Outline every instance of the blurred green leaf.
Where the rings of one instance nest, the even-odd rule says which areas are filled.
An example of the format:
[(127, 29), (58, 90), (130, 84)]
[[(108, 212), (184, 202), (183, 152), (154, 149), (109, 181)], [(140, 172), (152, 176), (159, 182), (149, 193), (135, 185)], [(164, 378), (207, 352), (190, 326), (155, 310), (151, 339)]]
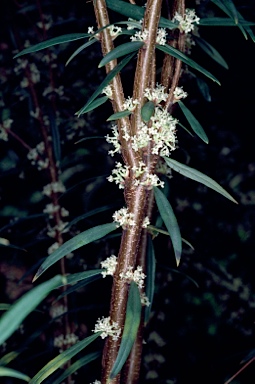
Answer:
[(76, 291), (77, 290), (84, 287), (89, 284), (101, 278), (102, 276), (99, 274), (94, 274), (94, 275), (87, 278), (77, 283), (66, 289), (54, 300), (53, 304), (69, 294)]
[(78, 353), (82, 351), (83, 349), (93, 342), (96, 338), (100, 336), (100, 332), (95, 333), (97, 334), (92, 335), (77, 343), (63, 352), (53, 359), (48, 363), (33, 377), (29, 383), (32, 384), (39, 384), (43, 381), (72, 358)]
[(23, 55), (30, 53), (36, 52), (52, 46), (78, 40), (81, 39), (91, 36), (90, 34), (84, 33), (74, 33), (72, 34), (68, 34), (53, 38), (42, 42), (24, 49), (13, 57), (17, 58)]
[(155, 287), (155, 283), (156, 263), (155, 254), (153, 244), (151, 237), (151, 236), (148, 235), (147, 251), (146, 278), (146, 286), (145, 293), (150, 303), (150, 305), (145, 307), (144, 322), (146, 324), (148, 323), (151, 311), (154, 294)]
[(143, 120), (143, 121), (148, 122), (153, 115), (155, 110), (155, 104), (151, 101), (147, 101), (143, 106), (141, 110), (141, 116)]
[(61, 283), (57, 288), (67, 285), (73, 284), (81, 280), (85, 280), (92, 277), (92, 276), (99, 275), (102, 273), (103, 269), (96, 269), (94, 270), (86, 271), (73, 274), (70, 274), (66, 276), (66, 281)]
[(141, 300), (140, 293), (138, 287), (136, 283), (132, 281), (130, 286), (127, 304), (125, 323), (120, 346), (116, 360), (114, 364), (111, 372), (109, 378), (111, 380), (118, 375), (126, 361), (129, 355), (136, 338), (140, 322), (141, 316)]
[(118, 112), (111, 115), (107, 120), (107, 121), (111, 121), (119, 119), (130, 115), (132, 112), (128, 110), (123, 110), (125, 111)]
[(230, 17), (232, 18), (236, 25), (237, 23), (238, 25), (238, 17), (236, 8), (232, 0), (223, 0), (225, 1), (217, 0), (210, 0), (216, 5), (224, 12)]
[(168, 200), (162, 191), (159, 188), (155, 187), (153, 189), (157, 206), (160, 214), (167, 229), (171, 239), (175, 255), (176, 263), (178, 267), (181, 258), (182, 250), (182, 240), (178, 223), (172, 208)]
[(199, 137), (200, 137), (207, 145), (209, 141), (207, 136), (201, 125), (188, 108), (184, 105), (182, 101), (179, 100), (178, 103), (182, 111), (190, 125), (193, 130), (197, 135)]
[(203, 184), (208, 187), (223, 195), (225, 197), (233, 202), (238, 204), (236, 200), (226, 191), (215, 181), (209, 177), (197, 170), (188, 166), (178, 162), (178, 161), (165, 157), (164, 158), (168, 166), (177, 172), (191, 179)]
[(61, 284), (62, 284), (64, 277), (58, 275), (53, 278), (37, 286), (26, 293), (12, 305), (8, 311), (3, 314), (0, 320), (0, 345), (6, 341), (19, 326), (27, 316), (28, 314), (32, 312), (41, 301), (47, 296), (50, 291), (54, 289)]
[(82, 232), (65, 243), (61, 246), (49, 256), (46, 259), (42, 264), (38, 270), (33, 280), (34, 281), (52, 265), (66, 255), (75, 250), (81, 247), (101, 238), (113, 231), (117, 228), (116, 223), (112, 222), (107, 224), (99, 225)]
[(115, 48), (103, 57), (98, 66), (100, 68), (102, 67), (111, 61), (123, 56), (127, 55), (133, 52), (137, 52), (144, 44), (144, 42), (140, 41), (132, 41), (120, 45)]
[(220, 85), (220, 82), (208, 71), (202, 67), (190, 58), (184, 54), (180, 51), (168, 45), (162, 45), (156, 44), (156, 47), (160, 50), (180, 60), (191, 67), (202, 73), (207, 77), (214, 81)]
[[(228, 18), (214, 17), (210, 18), (201, 18), (199, 22), (199, 25), (204, 26), (235, 26), (236, 28), (236, 24), (233, 19)], [(239, 23), (240, 25), (245, 26), (254, 26), (255, 24), (255, 22), (245, 21), (247, 20), (241, 20)]]
[(196, 76), (196, 80), (199, 90), (206, 101), (211, 102), (211, 97), (209, 87), (207, 83), (202, 79)]
[(224, 59), (220, 54), (213, 46), (203, 39), (199, 37), (195, 37), (195, 41), (200, 48), (204, 50), (205, 54), (206, 53), (214, 60), (219, 64), (226, 69), (228, 69), (228, 65)]
[(30, 377), (26, 376), (28, 375), (22, 374), (22, 373), (12, 369), (4, 367), (0, 367), (0, 376), (11, 377), (13, 377), (28, 382), (30, 381)]
[(69, 376), (73, 374), (77, 371), (84, 366), (88, 364), (96, 359), (101, 356), (101, 352), (93, 352), (95, 353), (91, 353), (81, 358), (74, 363), (63, 372), (57, 379), (52, 382), (52, 384), (60, 384)]
[(81, 108), (77, 113), (76, 111), (76, 115), (80, 116), (81, 114), (86, 113), (83, 111), (86, 111), (88, 107), (96, 98), (99, 94), (101, 94), (103, 89), (108, 85), (118, 72), (119, 72), (125, 67), (135, 54), (136, 53), (133, 53), (124, 58), (114, 69), (110, 71), (106, 77), (89, 99), (85, 105), (85, 106)]

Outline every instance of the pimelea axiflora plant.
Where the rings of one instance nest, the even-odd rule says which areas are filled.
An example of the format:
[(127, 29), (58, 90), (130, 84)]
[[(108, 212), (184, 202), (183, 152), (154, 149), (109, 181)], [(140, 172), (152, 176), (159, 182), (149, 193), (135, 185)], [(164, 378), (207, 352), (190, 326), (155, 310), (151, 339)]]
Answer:
[[(35, 287), (21, 298), (0, 320), (0, 342), (5, 342), (23, 320), (51, 290), (97, 276), (112, 276), (113, 281), (109, 314), (96, 320), (92, 335), (79, 342), (73, 332), (54, 340), (62, 353), (44, 367), (31, 379), (30, 383), (40, 383), (97, 338), (105, 339), (102, 363), (102, 375), (96, 374), (94, 383), (111, 384), (125, 383), (133, 384), (139, 381), (144, 329), (148, 321), (154, 293), (155, 263), (152, 238), (162, 229), (156, 227), (153, 212), (156, 208), (170, 237), (177, 267), (181, 260), (183, 239), (173, 210), (164, 192), (165, 178), (173, 170), (214, 190), (233, 202), (234, 198), (216, 182), (201, 172), (173, 159), (172, 154), (177, 147), (178, 130), (182, 128), (174, 114), (177, 108), (183, 112), (193, 133), (207, 144), (208, 138), (201, 125), (184, 103), (188, 95), (183, 86), (182, 78), (185, 74), (184, 70), (190, 68), (206, 77), (212, 81), (219, 83), (215, 77), (191, 58), (189, 54), (192, 44), (196, 43), (213, 59), (225, 66), (225, 61), (215, 49), (198, 36), (198, 28), (208, 25), (237, 25), (244, 33), (254, 37), (248, 22), (244, 20), (231, 1), (226, 2), (214, 1), (226, 14), (226, 18), (200, 18), (194, 9), (187, 8), (184, 0), (168, 1), (168, 13), (164, 14), (162, 0), (148, 0), (143, 7), (136, 5), (134, 1), (106, 0), (94, 0), (93, 4), (95, 16), (95, 26), (88, 26), (87, 33), (60, 36), (28, 47), (15, 56), (19, 59), (23, 55), (41, 50), (57, 44), (86, 39), (85, 43), (69, 58), (68, 63), (84, 49), (96, 43), (101, 44), (102, 56), (99, 67), (105, 67), (106, 77), (76, 115), (80, 117), (110, 101), (113, 108), (107, 121), (112, 121), (111, 132), (104, 137), (109, 146), (109, 156), (115, 158), (115, 165), (107, 179), (124, 193), (125, 205), (112, 213), (112, 222), (92, 227), (63, 243), (62, 234), (67, 225), (62, 219), (69, 214), (58, 202), (58, 195), (66, 190), (58, 177), (58, 168), (53, 163), (50, 143), (46, 136), (44, 141), (28, 151), (28, 160), (42, 168), (51, 167), (51, 182), (44, 187), (43, 194), (51, 199), (42, 212), (50, 216), (52, 224), (48, 229), (48, 235), (56, 240), (34, 278), (35, 281), (50, 267), (60, 260), (62, 264), (61, 274)], [(120, 228), (122, 232), (118, 255), (112, 255), (102, 262), (100, 269), (73, 274), (66, 274), (63, 258), (82, 246), (99, 239)], [(132, 94), (126, 95), (121, 72), (129, 65), (135, 68)], [(1, 139), (6, 140), (13, 120), (7, 118), (0, 127)], [(112, 23), (108, 14), (109, 9), (119, 15), (118, 22)], [(61, 381), (70, 376), (76, 370), (69, 367), (60, 377)], [(37, 108), (32, 115), (43, 124), (43, 117)], [(35, 83), (41, 75), (32, 70)], [(28, 310), (20, 311), (25, 306)]]

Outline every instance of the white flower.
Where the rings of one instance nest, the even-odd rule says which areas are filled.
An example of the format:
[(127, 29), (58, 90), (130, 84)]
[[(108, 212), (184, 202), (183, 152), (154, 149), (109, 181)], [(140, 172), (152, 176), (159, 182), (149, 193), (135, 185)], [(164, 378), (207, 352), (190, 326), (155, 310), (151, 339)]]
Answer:
[(116, 125), (114, 125), (113, 127), (112, 125), (112, 130), (113, 136), (111, 137), (107, 134), (105, 137), (107, 142), (113, 145), (115, 149), (113, 150), (108, 151), (108, 154), (112, 156), (115, 154), (113, 153), (120, 153), (121, 146), (119, 142), (119, 135), (118, 130)]
[(146, 216), (143, 221), (142, 226), (143, 228), (147, 228), (150, 223), (149, 218), (150, 217)]
[(174, 23), (175, 21), (179, 22), (178, 28), (183, 32), (186, 34), (193, 30), (194, 30), (194, 25), (199, 23), (200, 18), (196, 16), (195, 11), (192, 9), (186, 9), (186, 11), (184, 17), (183, 17), (177, 12), (176, 11), (175, 15), (172, 20)]
[(43, 213), (47, 213), (51, 219), (52, 217), (53, 219), (53, 214), (59, 211), (60, 210), (60, 206), (59, 205), (55, 205), (52, 203), (48, 204), (47, 204), (43, 211)]
[(97, 380), (96, 380), (92, 383), (90, 384), (101, 384), (101, 381)]
[(118, 226), (122, 226), (124, 229), (128, 226), (134, 226), (135, 224), (134, 219), (134, 215), (133, 213), (129, 213), (127, 208), (124, 207), (119, 210), (114, 212), (113, 216), (112, 216), (114, 220), (118, 225)]
[(144, 280), (146, 276), (142, 271), (142, 267), (141, 266), (137, 266), (137, 268), (134, 272), (132, 271), (133, 267), (129, 266), (128, 265), (128, 270), (124, 273), (120, 273), (120, 278), (128, 281), (129, 282), (134, 281), (138, 286), (138, 288), (142, 289), (144, 286)]
[(182, 98), (186, 98), (188, 95), (188, 93), (183, 90), (183, 87), (176, 87), (173, 94), (174, 94), (175, 101), (176, 100), (180, 100)]
[(70, 333), (65, 336), (62, 334), (54, 338), (54, 346), (59, 348), (61, 352), (63, 351), (63, 347), (66, 346), (71, 346), (75, 344), (79, 340), (77, 336), (73, 333)]
[(111, 322), (111, 321), (110, 317), (104, 318), (103, 316), (102, 319), (98, 319), (95, 325), (95, 329), (93, 331), (94, 333), (98, 332), (102, 332), (101, 337), (103, 339), (109, 336), (113, 338), (113, 340), (117, 340), (119, 338), (121, 331), (121, 329), (116, 322)]
[(165, 91), (166, 88), (162, 85), (157, 83), (155, 88), (149, 89), (151, 88), (146, 88), (144, 94), (144, 95), (147, 99), (156, 103), (157, 104), (158, 104), (162, 101), (166, 101), (168, 96), (168, 95)]
[(0, 125), (0, 139), (6, 141), (8, 141), (8, 135), (5, 129), (3, 129)]
[(88, 27), (88, 29), (87, 33), (90, 34), (94, 34), (94, 27), (92, 26), (90, 27)]
[(113, 276), (115, 272), (117, 264), (117, 257), (114, 255), (112, 255), (105, 260), (100, 263), (102, 268), (105, 268), (106, 270), (102, 272), (102, 275), (104, 279), (107, 275), (109, 275)]
[(165, 28), (158, 28), (157, 33), (156, 39), (156, 43), (160, 45), (165, 45), (166, 43), (166, 41), (167, 33)]
[(129, 167), (125, 165), (123, 165), (119, 162), (116, 162), (116, 168), (112, 170), (112, 175), (111, 175), (106, 179), (110, 182), (114, 182), (118, 185), (120, 189), (124, 189), (125, 180), (126, 178), (129, 174)]
[(43, 191), (42, 193), (47, 196), (50, 196), (53, 192), (56, 193), (61, 192), (65, 192), (66, 189), (61, 181), (56, 181), (58, 182), (53, 182), (43, 187)]
[(150, 302), (148, 298), (143, 291), (141, 294), (141, 304), (145, 306), (150, 306), (151, 303)]
[(149, 34), (149, 31), (146, 29), (142, 30), (144, 31), (137, 31), (134, 35), (130, 37), (131, 41), (144, 41), (144, 43), (147, 39)]
[(140, 104), (138, 100), (137, 99), (133, 99), (133, 98), (129, 96), (125, 101), (122, 106), (123, 110), (125, 110), (134, 111), (134, 110), (137, 106), (138, 105)]
[(108, 27), (109, 31), (110, 31), (110, 35), (113, 37), (117, 37), (122, 31), (122, 28), (114, 25), (112, 25)]
[(107, 97), (111, 98), (112, 96), (112, 89), (110, 84), (109, 84), (104, 88), (103, 89), (101, 93), (103, 94), (104, 93)]
[(49, 255), (55, 251), (55, 250), (59, 248), (59, 243), (57, 242), (53, 243), (48, 249), (48, 253)]
[[(139, 166), (134, 166), (132, 169), (134, 173), (134, 177), (136, 178), (135, 183), (136, 186), (141, 185), (146, 186), (148, 190), (152, 189), (153, 186), (157, 186), (164, 187), (164, 182), (161, 181), (156, 174), (150, 174), (149, 171), (148, 167), (143, 162), (139, 162)], [(145, 229), (148, 224), (149, 226), (148, 218), (145, 218), (145, 223), (144, 221), (143, 226)]]

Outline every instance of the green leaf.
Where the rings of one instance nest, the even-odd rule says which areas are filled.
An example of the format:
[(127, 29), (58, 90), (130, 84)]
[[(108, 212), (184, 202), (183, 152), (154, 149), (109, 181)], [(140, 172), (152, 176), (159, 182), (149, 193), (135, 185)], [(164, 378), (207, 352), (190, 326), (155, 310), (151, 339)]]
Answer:
[(206, 175), (195, 169), (181, 163), (175, 160), (165, 157), (164, 158), (168, 166), (177, 172), (183, 175), (184, 176), (203, 184), (208, 187), (223, 195), (225, 197), (235, 203), (238, 204), (236, 200), (226, 191), (215, 181)]
[(202, 79), (198, 77), (196, 77), (196, 80), (199, 90), (206, 101), (211, 102), (211, 97), (209, 87), (207, 83)]
[(127, 304), (126, 315), (123, 333), (120, 346), (117, 357), (109, 377), (111, 380), (118, 375), (126, 361), (129, 355), (134, 343), (136, 339), (141, 317), (141, 300), (140, 293), (138, 287), (136, 283), (132, 281), (130, 286)]
[(91, 36), (90, 34), (84, 33), (75, 33), (71, 34), (68, 34), (53, 38), (29, 47), (23, 50), (14, 56), (14, 58), (16, 58), (26, 54), (36, 52), (52, 46), (78, 40), (81, 39)]
[(98, 66), (100, 68), (102, 67), (111, 61), (123, 56), (124, 56), (133, 52), (137, 52), (144, 44), (144, 42), (140, 41), (130, 41), (132, 42), (125, 43), (118, 46), (112, 50), (107, 54), (106, 54), (100, 62)]
[(30, 377), (26, 375), (21, 373), (21, 372), (8, 368), (2, 367), (0, 367), (0, 376), (11, 377), (17, 378), (23, 380), (29, 383)]
[(153, 115), (155, 110), (155, 104), (151, 101), (147, 101), (143, 106), (141, 110), (141, 116), (144, 122), (148, 122)]
[(88, 337), (69, 348), (50, 361), (33, 377), (29, 383), (30, 384), (39, 384), (43, 381), (72, 358), (90, 344), (99, 336), (100, 336), (100, 332), (97, 332), (97, 333)]
[[(118, 13), (133, 19), (137, 20), (141, 20), (144, 16), (145, 9), (142, 7), (122, 1), (118, 0), (106, 0), (107, 7), (112, 10)], [(165, 18), (161, 17), (159, 22), (159, 26), (163, 28), (166, 28), (173, 29), (177, 28), (177, 24)]]
[(192, 133), (182, 124), (178, 121), (178, 123), (177, 124), (182, 128), (190, 135), (193, 137), (194, 137), (193, 133)]
[(84, 113), (89, 105), (90, 104), (94, 101), (99, 94), (101, 94), (102, 90), (108, 85), (118, 72), (119, 72), (125, 67), (135, 54), (136, 53), (133, 53), (124, 58), (118, 65), (111, 70), (103, 81), (89, 99), (85, 105), (85, 106), (80, 109), (80, 110), (75, 114), (79, 116)]
[(153, 244), (151, 237), (148, 234), (147, 253), (146, 275), (146, 290), (145, 292), (148, 299), (150, 303), (150, 305), (145, 307), (144, 322), (146, 324), (148, 323), (151, 311), (154, 294), (155, 286), (155, 279), (156, 265), (155, 254)]
[(99, 41), (95, 38), (93, 38), (89, 40), (77, 49), (74, 52), (69, 58), (66, 63), (65, 66), (66, 66), (70, 63), (73, 58), (77, 56), (80, 52), (89, 46)]
[(65, 281), (60, 284), (57, 288), (67, 285), (76, 283), (76, 282), (81, 280), (85, 280), (92, 277), (93, 276), (99, 275), (102, 273), (103, 269), (94, 269), (96, 270), (91, 270), (67, 275)]
[(94, 275), (89, 277), (75, 284), (68, 288), (64, 291), (54, 300), (53, 304), (69, 294), (79, 289), (84, 287), (89, 284), (103, 277), (98, 274), (96, 274)]
[[(199, 25), (206, 26), (235, 26), (236, 28), (236, 24), (233, 19), (228, 18), (214, 17), (210, 18), (201, 18), (199, 22)], [(241, 19), (239, 24), (245, 27), (246, 26), (254, 26), (255, 24), (254, 22), (247, 21), (243, 19), (242, 21)]]
[(19, 326), (27, 316), (28, 314), (32, 312), (41, 301), (47, 296), (50, 291), (54, 289), (58, 286), (63, 282), (63, 276), (58, 275), (53, 278), (37, 286), (26, 293), (18, 300), (12, 305), (8, 311), (3, 314), (0, 320), (0, 345), (6, 341)]
[(220, 0), (210, 0), (216, 5), (224, 12), (230, 17), (234, 20), (235, 24), (238, 24), (238, 20), (237, 11), (235, 6), (231, 0), (224, 0), (224, 2)]
[(197, 135), (199, 137), (200, 137), (207, 145), (209, 141), (207, 136), (201, 125), (188, 108), (184, 105), (182, 101), (178, 101), (178, 103), (181, 109), (190, 125), (193, 130)]
[(117, 228), (116, 223), (112, 222), (94, 227), (87, 230), (79, 234), (73, 238), (69, 240), (61, 246), (49, 256), (46, 259), (42, 264), (38, 270), (33, 280), (34, 281), (52, 265), (66, 255), (75, 250), (83, 246), (101, 238), (113, 231)]
[(82, 114), (89, 112), (95, 109), (106, 102), (108, 99), (108, 97), (107, 96), (103, 96), (101, 97), (96, 99), (91, 103), (89, 104), (87, 108), (85, 108)]
[(107, 120), (107, 121), (111, 121), (119, 119), (130, 115), (131, 113), (132, 115), (132, 112), (128, 110), (123, 110), (125, 111), (118, 112), (111, 115)]
[(93, 352), (95, 353), (91, 353), (81, 358), (74, 363), (63, 372), (52, 384), (60, 384), (69, 376), (73, 374), (81, 368), (89, 363), (94, 360), (101, 356), (101, 352)]
[(182, 240), (179, 227), (175, 216), (172, 208), (169, 202), (163, 192), (159, 188), (155, 187), (153, 189), (157, 206), (160, 214), (162, 218), (170, 236), (172, 243), (175, 255), (176, 263), (178, 267), (181, 258), (182, 250)]
[(224, 59), (216, 49), (206, 41), (203, 39), (199, 37), (195, 37), (195, 41), (201, 49), (203, 49), (205, 53), (206, 53), (214, 60), (219, 64), (226, 69), (230, 68), (228, 66), (228, 65)]
[(156, 47), (160, 50), (180, 60), (191, 67), (202, 73), (207, 77), (214, 81), (220, 85), (220, 82), (208, 71), (202, 67), (194, 61), (180, 51), (168, 45), (162, 45), (156, 44)]

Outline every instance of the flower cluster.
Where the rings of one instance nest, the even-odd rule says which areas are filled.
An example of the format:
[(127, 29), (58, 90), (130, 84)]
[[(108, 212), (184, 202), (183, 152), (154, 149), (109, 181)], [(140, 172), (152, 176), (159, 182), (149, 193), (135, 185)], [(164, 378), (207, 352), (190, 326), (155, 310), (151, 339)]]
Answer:
[(135, 225), (134, 218), (134, 214), (129, 212), (127, 208), (124, 207), (119, 210), (114, 212), (113, 216), (112, 216), (115, 222), (124, 229), (128, 226), (133, 226)]
[(153, 174), (149, 173), (149, 170), (147, 166), (143, 162), (139, 162), (139, 166), (134, 166), (132, 169), (134, 173), (135, 179), (136, 177), (135, 184), (136, 186), (141, 185), (146, 186), (148, 190), (153, 188), (151, 187), (156, 186), (164, 187), (164, 182), (160, 181), (160, 180), (156, 174)]
[(129, 173), (129, 167), (125, 165), (124, 166), (119, 162), (116, 163), (116, 169), (115, 167), (112, 171), (112, 175), (111, 175), (106, 179), (110, 182), (114, 182), (118, 185), (120, 189), (124, 189), (124, 186), (125, 180)]
[(117, 264), (117, 257), (114, 255), (112, 255), (105, 260), (100, 263), (102, 268), (106, 268), (105, 269), (102, 273), (103, 278), (104, 278), (108, 275), (109, 275), (113, 276), (115, 272)]
[(107, 134), (105, 137), (107, 142), (113, 145), (115, 149), (113, 150), (108, 151), (108, 154), (112, 156), (115, 154), (113, 153), (120, 153), (121, 146), (119, 142), (119, 135), (118, 130), (116, 125), (114, 125), (113, 127), (112, 125), (112, 130), (113, 136), (111, 137)]
[(175, 100), (179, 100), (183, 98), (186, 98), (188, 95), (188, 93), (183, 90), (183, 87), (176, 87), (173, 93), (174, 95)]
[(45, 153), (45, 146), (44, 142), (40, 142), (40, 143), (36, 145), (36, 147), (32, 149), (28, 152), (27, 157), (31, 162), (32, 165), (37, 165), (38, 170), (46, 169), (49, 165), (49, 159), (47, 158), (44, 159), (43, 156)]
[(148, 216), (146, 216), (143, 221), (142, 226), (143, 228), (147, 228), (148, 226), (149, 224), (150, 226), (150, 221)]
[(102, 340), (108, 336), (109, 336), (113, 338), (113, 340), (117, 340), (119, 338), (121, 331), (121, 327), (120, 329), (117, 322), (111, 322), (111, 321), (110, 317), (104, 318), (103, 316), (102, 319), (98, 319), (95, 325), (95, 329), (93, 331), (94, 333), (98, 332), (102, 332), (101, 335)]
[(74, 333), (70, 333), (65, 336), (62, 334), (54, 338), (54, 346), (58, 348), (60, 352), (63, 352), (63, 348), (64, 346), (66, 347), (71, 346), (75, 344), (76, 344), (79, 339), (78, 338)]
[[(110, 25), (110, 26), (106, 28), (109, 30), (111, 37), (115, 38), (122, 32), (122, 28), (114, 25)], [(88, 27), (88, 32), (86, 33), (91, 34), (95, 34), (94, 27), (92, 26), (90, 27)], [(99, 35), (97, 34), (93, 37), (97, 37)]]
[(137, 270), (133, 271), (133, 267), (129, 266), (127, 271), (124, 273), (120, 273), (120, 278), (128, 281), (129, 282), (133, 281), (138, 285), (139, 289), (142, 289), (144, 286), (144, 280), (146, 276), (142, 271), (142, 267), (141, 266), (137, 266)]
[(65, 187), (61, 181), (59, 180), (60, 181), (50, 183), (44, 186), (43, 191), (42, 193), (47, 196), (51, 196), (52, 193), (62, 193), (66, 191)]
[(138, 105), (140, 104), (138, 100), (136, 99), (131, 98), (133, 97), (128, 97), (123, 104), (122, 108), (124, 109), (122, 110), (134, 111), (137, 106)]
[(2, 123), (1, 125), (0, 123), (0, 139), (5, 140), (3, 141), (8, 141), (8, 135), (6, 130), (10, 129), (13, 122), (13, 120), (9, 118), (7, 119), (5, 119)]
[(154, 102), (155, 104), (159, 104), (160, 102), (168, 100), (167, 99), (168, 95), (165, 91), (166, 88), (162, 85), (157, 83), (155, 88), (146, 88), (144, 93), (144, 97), (145, 97), (149, 100)]
[(152, 123), (150, 128), (142, 122), (138, 128), (138, 133), (132, 137), (132, 148), (136, 151), (147, 146), (150, 141), (152, 142), (152, 154), (163, 156), (169, 156), (170, 150), (175, 150), (175, 136), (176, 126), (178, 121), (169, 114), (166, 109), (162, 109), (161, 107), (156, 107), (154, 115), (150, 118)]
[(195, 24), (199, 24), (199, 22), (200, 18), (196, 16), (195, 11), (192, 9), (186, 9), (186, 11), (184, 17), (183, 17), (177, 12), (176, 11), (175, 15), (172, 20), (174, 23), (175, 21), (179, 22), (178, 29), (179, 27), (180, 31), (185, 33), (186, 34), (190, 32), (195, 29), (194, 28)]
[[(149, 31), (146, 29), (142, 30), (144, 31), (136, 31), (134, 35), (130, 37), (131, 41), (141, 41), (146, 42), (146, 39), (147, 41), (149, 35)], [(166, 43), (166, 41), (167, 33), (165, 28), (158, 28), (157, 33), (156, 39), (156, 43), (160, 45), (165, 45)]]

